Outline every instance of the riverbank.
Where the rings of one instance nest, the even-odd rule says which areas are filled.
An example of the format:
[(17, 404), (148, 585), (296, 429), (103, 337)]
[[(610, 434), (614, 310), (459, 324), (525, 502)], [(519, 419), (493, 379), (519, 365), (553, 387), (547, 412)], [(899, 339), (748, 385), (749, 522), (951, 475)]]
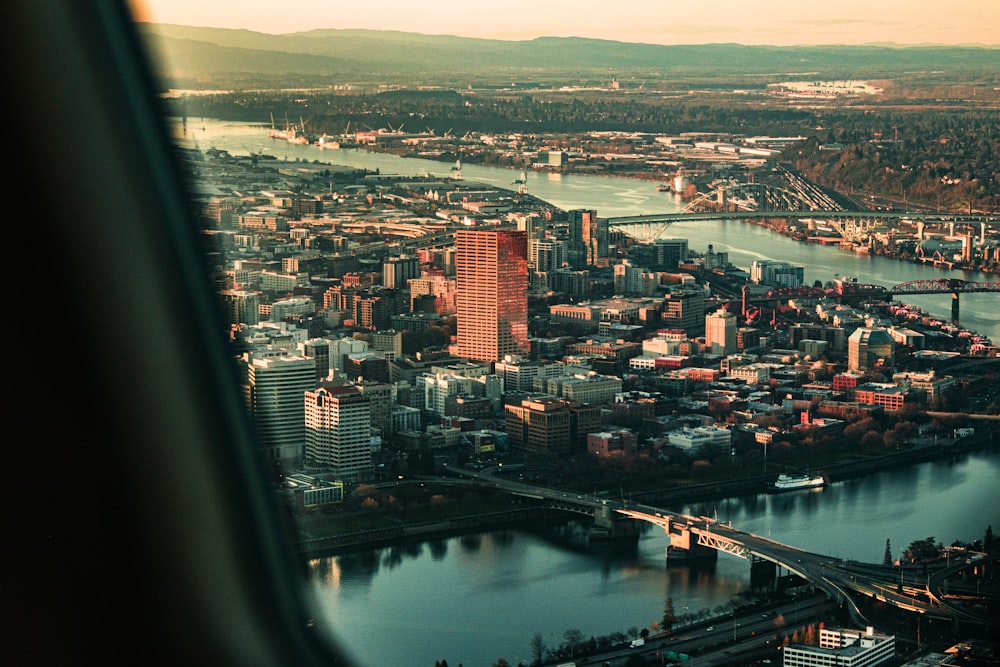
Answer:
[[(387, 514), (383, 519), (386, 525), (369, 529), (319, 536), (310, 536), (343, 520), (335, 515), (328, 517), (317, 514), (298, 522), (300, 537), (295, 546), (305, 556), (330, 555), (355, 549), (374, 548), (499, 528), (528, 528), (541, 522), (552, 520), (554, 511), (544, 507), (520, 505), (514, 508), (489, 511), (407, 523)], [(916, 446), (889, 454), (858, 460), (841, 461), (816, 468), (812, 472), (822, 475), (831, 483), (908, 465), (956, 458), (992, 443), (989, 431), (981, 428), (975, 435), (957, 439), (931, 439)], [(671, 488), (630, 494), (631, 500), (654, 506), (713, 500), (766, 492), (766, 484), (773, 479), (773, 475), (761, 475), (737, 479), (690, 484), (678, 484)], [(427, 514), (434, 513), (433, 508), (427, 508)]]

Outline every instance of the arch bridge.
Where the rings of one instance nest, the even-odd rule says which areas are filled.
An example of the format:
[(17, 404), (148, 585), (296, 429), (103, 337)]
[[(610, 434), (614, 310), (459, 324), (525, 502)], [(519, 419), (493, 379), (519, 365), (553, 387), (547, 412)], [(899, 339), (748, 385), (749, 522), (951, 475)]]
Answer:
[(731, 522), (727, 524), (708, 517), (696, 517), (672, 512), (644, 504), (531, 485), (493, 474), (496, 470), (477, 472), (446, 466), (447, 472), (489, 484), (495, 489), (533, 500), (551, 508), (592, 516), (596, 525), (606, 529), (610, 538), (638, 539), (637, 521), (651, 523), (663, 529), (668, 539), (665, 549), (666, 560), (713, 557), (719, 552), (731, 554), (754, 563), (769, 562), (819, 586), (840, 601), (848, 604), (852, 615), (861, 622), (868, 623), (851, 594), (858, 594), (897, 606), (902, 609), (930, 617), (973, 623), (1000, 629), (1000, 619), (970, 611), (943, 593), (945, 575), (931, 575), (921, 566), (895, 568), (838, 559), (781, 543), (775, 540), (736, 529)]
[(963, 293), (977, 293), (1000, 292), (1000, 281), (973, 282), (955, 278), (940, 278), (905, 282), (888, 288), (877, 285), (847, 282), (839, 283), (831, 288), (822, 288), (806, 286), (767, 288), (763, 287), (755, 289), (753, 285), (745, 285), (742, 292), (742, 315), (747, 316), (750, 304), (761, 304), (781, 302), (796, 298), (809, 297), (821, 298), (828, 297), (841, 301), (852, 302), (867, 299), (890, 299), (900, 296), (919, 294), (952, 294), (951, 318), (953, 323), (959, 323), (960, 307), (959, 295)]
[[(868, 622), (850, 594), (858, 594), (928, 617), (972, 623), (1000, 629), (1000, 620), (992, 616), (971, 611), (962, 604), (956, 604), (957, 596), (945, 594), (944, 582), (947, 577), (967, 567), (986, 567), (987, 561), (966, 561), (950, 567), (940, 568), (932, 575), (921, 565), (913, 565), (909, 568), (861, 563), (832, 558), (826, 555), (809, 552), (768, 538), (738, 530), (730, 523), (721, 523), (708, 517), (695, 517), (671, 513), (651, 507), (631, 508), (624, 504), (614, 510), (622, 516), (651, 523), (663, 528), (669, 539), (669, 545), (666, 550), (668, 561), (672, 552), (695, 552), (709, 550), (731, 554), (749, 561), (757, 559), (770, 562), (814, 583), (841, 601), (849, 604), (852, 617)], [(994, 556), (991, 561), (999, 560), (1000, 556)]]
[(683, 222), (699, 222), (724, 220), (763, 220), (777, 218), (798, 218), (830, 221), (832, 226), (840, 231), (841, 236), (854, 234), (851, 230), (861, 229), (871, 231), (877, 226), (895, 221), (928, 224), (1000, 225), (1000, 215), (992, 214), (921, 213), (898, 211), (830, 210), (820, 210), (809, 208), (804, 203), (801, 207), (768, 208), (704, 211), (687, 209), (682, 212), (611, 217), (602, 219), (609, 229), (616, 228), (641, 241), (650, 242), (661, 236), (671, 224)]

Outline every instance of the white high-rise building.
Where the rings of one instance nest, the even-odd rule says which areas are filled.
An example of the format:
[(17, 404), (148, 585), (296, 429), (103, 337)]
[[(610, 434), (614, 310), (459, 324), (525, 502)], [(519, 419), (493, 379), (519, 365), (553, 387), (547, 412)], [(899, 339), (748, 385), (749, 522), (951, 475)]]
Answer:
[(549, 272), (561, 269), (566, 261), (567, 254), (565, 241), (556, 239), (535, 239), (532, 244), (531, 251), (532, 253), (529, 258), (535, 269), (540, 272)]
[(355, 386), (324, 385), (315, 390), (304, 392), (305, 458), (305, 465), (331, 471), (342, 481), (354, 483), (371, 480), (374, 476), (371, 448), (371, 424), (369, 399)]
[(248, 363), (248, 403), (260, 440), (261, 447), (266, 451), (268, 458), (288, 463), (299, 463), (302, 459), (304, 448), (303, 394), (316, 387), (316, 358), (301, 356), (287, 355), (263, 358), (249, 358)]
[(737, 336), (738, 322), (735, 314), (721, 308), (705, 317), (705, 343), (712, 353), (723, 354), (734, 353), (737, 349)]
[(330, 341), (329, 365), (331, 370), (344, 371), (345, 366), (344, 361), (347, 356), (354, 354), (360, 354), (369, 351), (369, 344), (363, 340), (346, 337), (338, 339), (334, 339)]
[(751, 281), (756, 284), (767, 285), (779, 287), (792, 287), (804, 285), (804, 268), (800, 266), (794, 266), (784, 261), (756, 260), (751, 263)]

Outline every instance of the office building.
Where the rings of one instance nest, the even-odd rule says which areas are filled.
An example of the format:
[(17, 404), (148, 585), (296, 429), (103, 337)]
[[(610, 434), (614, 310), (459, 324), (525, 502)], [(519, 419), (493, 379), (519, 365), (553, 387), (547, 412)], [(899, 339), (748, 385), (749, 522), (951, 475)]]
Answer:
[(908, 372), (893, 374), (892, 381), (899, 386), (922, 392), (927, 402), (933, 405), (947, 393), (957, 386), (956, 378), (946, 375), (938, 375), (932, 368), (928, 373)]
[(580, 298), (586, 298), (591, 287), (590, 272), (586, 270), (576, 271), (565, 269), (548, 272), (535, 272), (531, 281), (531, 289), (536, 292), (557, 292)]
[(630, 296), (651, 296), (657, 293), (660, 286), (660, 275), (655, 272), (647, 271), (644, 267), (634, 266), (627, 259), (613, 266), (614, 279), (614, 290), (616, 294)]
[(537, 272), (549, 272), (561, 269), (566, 261), (567, 253), (566, 242), (562, 240), (550, 238), (535, 240), (532, 244), (532, 250), (531, 261)]
[(304, 393), (316, 388), (316, 358), (289, 355), (263, 358), (248, 357), (247, 376), (248, 383), (247, 392), (248, 406), (257, 430), (260, 444), (269, 459), (298, 464), (302, 459), (305, 433), (303, 402)]
[(259, 312), (260, 296), (259, 292), (235, 289), (221, 291), (227, 322), (231, 324), (245, 324), (254, 325), (259, 323)]
[(703, 329), (705, 321), (705, 313), (704, 294), (703, 290), (686, 287), (678, 287), (664, 295), (659, 321), (662, 328), (682, 330), (689, 336), (694, 336)]
[(391, 325), (391, 317), (398, 309), (398, 302), (394, 299), (395, 295), (385, 290), (377, 294), (371, 293), (355, 295), (353, 301), (353, 314), (354, 326), (370, 330), (388, 329)]
[(371, 380), (363, 379), (356, 382), (355, 385), (368, 400), (371, 427), (383, 438), (388, 438), (392, 433), (392, 413), (395, 403), (395, 389), (392, 384)]
[(315, 359), (315, 373), (317, 386), (322, 381), (329, 375), (331, 368), (331, 340), (324, 338), (313, 338), (297, 345), (299, 353), (303, 356)]
[(732, 438), (732, 430), (710, 426), (700, 426), (698, 427), (686, 427), (667, 433), (668, 444), (688, 453), (697, 454), (710, 451), (719, 452), (728, 452), (731, 446)]
[(756, 284), (780, 287), (792, 287), (804, 285), (804, 268), (800, 266), (794, 266), (784, 261), (756, 260), (751, 263), (751, 281)]
[(885, 328), (877, 327), (858, 327), (848, 338), (848, 370), (868, 370), (879, 368), (892, 371), (894, 364), (894, 340)]
[(895, 658), (895, 637), (874, 632), (873, 628), (869, 626), (865, 631), (846, 629), (820, 629), (819, 647), (794, 643), (783, 648), (783, 666), (788, 667), (872, 667), (889, 662)]
[(534, 380), (540, 378), (545, 379), (565, 374), (565, 365), (533, 360), (511, 355), (507, 355), (502, 361), (498, 361), (494, 367), (495, 373), (502, 379), (504, 392), (532, 392)]
[(278, 322), (288, 320), (293, 320), (301, 316), (311, 314), (316, 312), (315, 304), (311, 298), (302, 296), (295, 296), (276, 300), (271, 303), (269, 318), (271, 322)]
[(735, 314), (721, 308), (705, 317), (705, 346), (714, 354), (729, 354), (737, 351), (737, 339), (738, 321)]
[(529, 349), (527, 295), (528, 281), (526, 236), (524, 232), (496, 230), (459, 230), (456, 235), (457, 352), (458, 356), (479, 360), (498, 361), (506, 355), (527, 353)]
[(420, 259), (415, 256), (411, 256), (405, 256), (388, 257), (383, 264), (383, 286), (392, 289), (397, 289), (406, 288), (408, 280), (420, 277), (421, 273)]
[(384, 382), (390, 382), (389, 361), (383, 353), (371, 351), (349, 354), (344, 357), (344, 374), (350, 381), (370, 380)]
[(369, 398), (356, 387), (323, 385), (317, 389), (304, 392), (305, 465), (309, 467), (330, 471), (346, 482), (357, 482), (371, 480), (374, 472), (371, 451)]
[(371, 340), (371, 346), (374, 351), (381, 352), (384, 357), (390, 361), (394, 361), (402, 356), (402, 341), (403, 337), (402, 332), (392, 329), (387, 329), (374, 332), (370, 334)]
[(587, 434), (600, 430), (600, 408), (563, 399), (550, 398), (524, 399), (520, 405), (505, 405), (505, 430), (512, 448), (561, 455), (580, 454), (586, 450)]
[(612, 431), (605, 431), (587, 434), (587, 451), (594, 456), (603, 457), (614, 455), (635, 455), (638, 447), (638, 436), (630, 430), (624, 429), (619, 429)]
[(681, 263), (687, 261), (689, 252), (688, 240), (681, 238), (661, 238), (652, 243), (645, 243), (637, 245), (630, 250), (630, 257), (634, 260), (635, 264), (646, 267), (654, 271), (675, 271)]
[(599, 232), (599, 224), (596, 210), (585, 210), (581, 209), (568, 211), (569, 235), (569, 246), (568, 259), (572, 269), (582, 269), (596, 264), (598, 256), (607, 256), (607, 246), (605, 241), (602, 255), (599, 240), (600, 235), (606, 237), (606, 223), (602, 226), (603, 230)]

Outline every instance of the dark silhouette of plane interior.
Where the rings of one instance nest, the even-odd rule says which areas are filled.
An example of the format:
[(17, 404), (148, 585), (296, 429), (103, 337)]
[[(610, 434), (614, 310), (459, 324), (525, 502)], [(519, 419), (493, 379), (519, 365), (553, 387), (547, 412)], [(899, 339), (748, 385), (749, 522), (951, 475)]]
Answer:
[(6, 155), (8, 275), (18, 275), (7, 338), (15, 373), (7, 372), (7, 408), (14, 427), (7, 432), (8, 510), (7, 658), (14, 664), (329, 665), (352, 664), (317, 617), (301, 560), (293, 554), (289, 523), (269, 490), (266, 466), (258, 457), (202, 249), (202, 240), (186, 196), (186, 174), (169, 138), (152, 71), (125, 4), (109, 0), (13, 0), (4, 5), (7, 134), (15, 149)]

